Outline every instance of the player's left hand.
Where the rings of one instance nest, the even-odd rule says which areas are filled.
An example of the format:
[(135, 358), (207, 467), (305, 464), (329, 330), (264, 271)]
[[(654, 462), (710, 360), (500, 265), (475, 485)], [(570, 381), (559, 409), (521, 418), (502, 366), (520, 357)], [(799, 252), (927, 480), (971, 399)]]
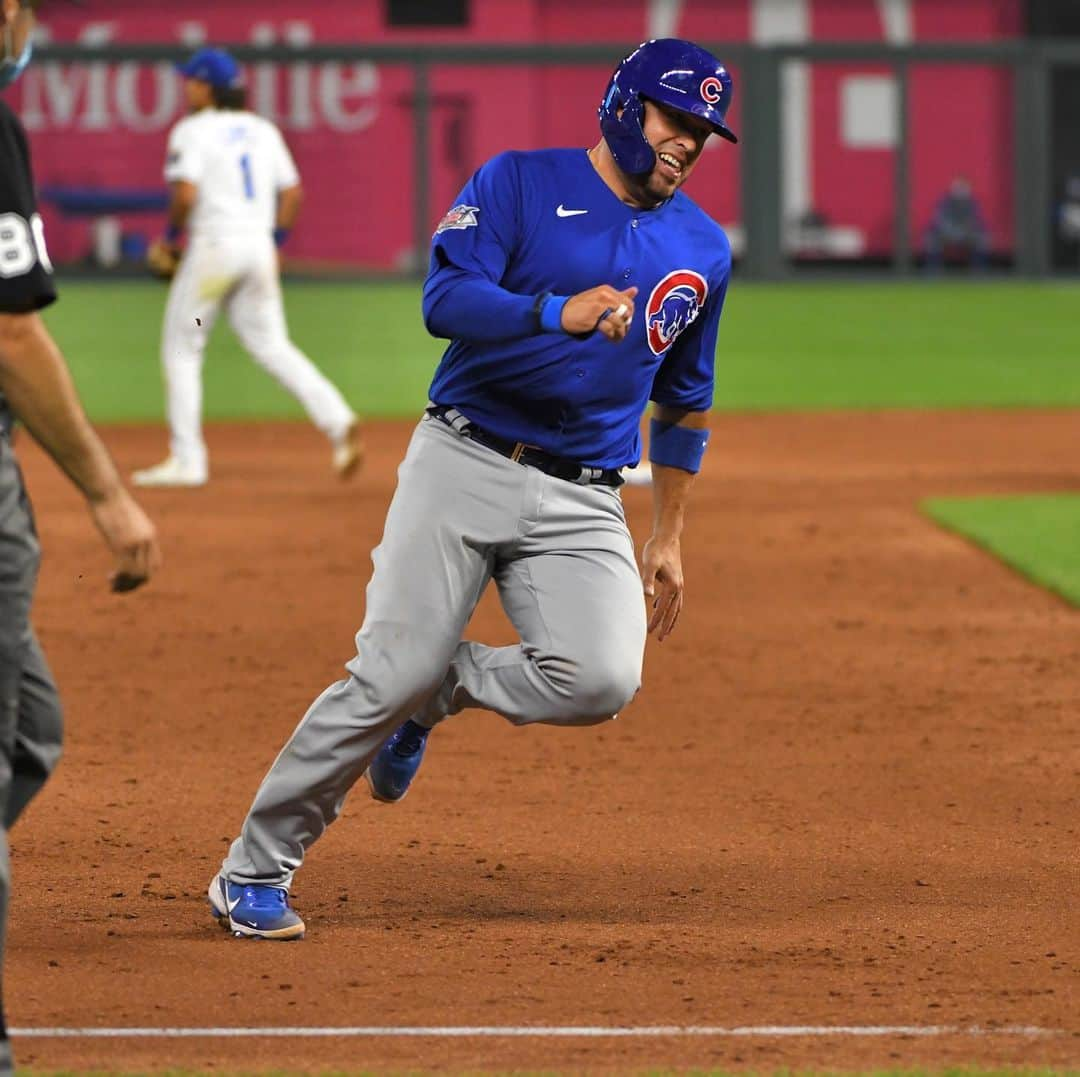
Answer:
[(679, 539), (655, 535), (645, 544), (642, 560), (643, 564), (642, 577), (645, 596), (651, 600), (652, 609), (648, 620), (648, 633), (657, 632), (657, 638), (661, 643), (674, 629), (683, 605), (684, 584), (681, 560), (681, 547)]

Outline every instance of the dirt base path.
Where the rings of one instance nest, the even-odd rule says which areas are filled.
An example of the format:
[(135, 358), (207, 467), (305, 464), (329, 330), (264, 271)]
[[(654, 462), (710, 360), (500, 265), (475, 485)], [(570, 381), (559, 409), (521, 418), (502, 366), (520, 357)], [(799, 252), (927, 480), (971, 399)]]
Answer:
[[(310, 926), (306, 941), (288, 946), (230, 941), (209, 920), (203, 894), (267, 767), (310, 701), (340, 674), (361, 619), (364, 589), (408, 426), (372, 424), (370, 469), (352, 486), (332, 480), (325, 444), (303, 424), (212, 428), (213, 481), (205, 490), (146, 493), (166, 546), (168, 568), (146, 593), (119, 598), (105, 592), (106, 557), (79, 502), (25, 437), (20, 443), (47, 550), (35, 619), (67, 704), (69, 747), (61, 770), (12, 837), (15, 884), (7, 978), (9, 1024), (21, 1028), (107, 1026), (936, 1026), (989, 1029), (988, 1035), (575, 1038), (16, 1040), (22, 1065), (122, 1069), (396, 1068), (861, 1067), (916, 1064), (1080, 1062), (1080, 929), (1077, 858), (1080, 835), (1080, 620), (1074, 611), (917, 514), (925, 495), (1080, 488), (1076, 412), (720, 417), (685, 539), (688, 606), (674, 638), (648, 648), (644, 691), (616, 724), (586, 731), (516, 730), (491, 714), (467, 713), (436, 732), (418, 785), (400, 807), (376, 806), (359, 787), (298, 878), (294, 900)], [(161, 431), (119, 428), (108, 437), (124, 470), (154, 461), (165, 443)], [(470, 629), (476, 637), (508, 643), (509, 626), (489, 595)], [(649, 491), (625, 491), (639, 547), (649, 522)], [(1040, 1037), (997, 1031), (1006, 1025), (1058, 1030)]]

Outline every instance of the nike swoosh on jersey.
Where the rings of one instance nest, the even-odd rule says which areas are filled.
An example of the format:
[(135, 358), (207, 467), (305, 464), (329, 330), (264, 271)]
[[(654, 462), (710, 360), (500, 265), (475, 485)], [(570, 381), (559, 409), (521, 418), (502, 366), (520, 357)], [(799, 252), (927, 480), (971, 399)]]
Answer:
[(588, 209), (565, 209), (561, 203), (557, 208), (556, 211), (558, 217), (563, 218), (575, 216), (588, 213)]

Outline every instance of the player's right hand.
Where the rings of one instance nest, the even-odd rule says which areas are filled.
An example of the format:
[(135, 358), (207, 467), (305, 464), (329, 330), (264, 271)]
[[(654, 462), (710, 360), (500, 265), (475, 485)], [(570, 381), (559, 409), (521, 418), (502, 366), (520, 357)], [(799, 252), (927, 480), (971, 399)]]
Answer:
[(117, 486), (114, 491), (99, 501), (91, 501), (89, 507), (94, 520), (115, 558), (115, 570), (109, 580), (114, 591), (129, 591), (146, 582), (160, 566), (162, 560), (156, 528), (124, 486)]
[(602, 285), (572, 296), (564, 305), (562, 313), (562, 328), (570, 335), (581, 335), (598, 331), (614, 343), (625, 338), (634, 315), (634, 298), (639, 290), (635, 286), (621, 291), (609, 285)]
[(163, 280), (172, 280), (178, 268), (181, 256), (180, 248), (164, 239), (157, 239), (150, 244), (147, 253), (146, 261), (147, 267), (151, 274)]

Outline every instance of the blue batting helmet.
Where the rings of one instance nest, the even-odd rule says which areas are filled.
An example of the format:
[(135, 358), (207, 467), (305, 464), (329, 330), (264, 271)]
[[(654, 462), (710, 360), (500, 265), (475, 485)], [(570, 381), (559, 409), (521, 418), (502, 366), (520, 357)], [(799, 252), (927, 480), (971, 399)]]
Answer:
[(642, 123), (644, 115), (643, 99), (649, 99), (671, 108), (697, 116), (708, 123), (716, 134), (734, 143), (739, 140), (724, 122), (733, 94), (733, 81), (725, 66), (709, 52), (688, 41), (668, 38), (646, 41), (620, 63), (613, 74), (599, 108), (601, 131), (618, 166), (631, 175), (650, 173), (655, 163), (655, 154), (644, 134)]

